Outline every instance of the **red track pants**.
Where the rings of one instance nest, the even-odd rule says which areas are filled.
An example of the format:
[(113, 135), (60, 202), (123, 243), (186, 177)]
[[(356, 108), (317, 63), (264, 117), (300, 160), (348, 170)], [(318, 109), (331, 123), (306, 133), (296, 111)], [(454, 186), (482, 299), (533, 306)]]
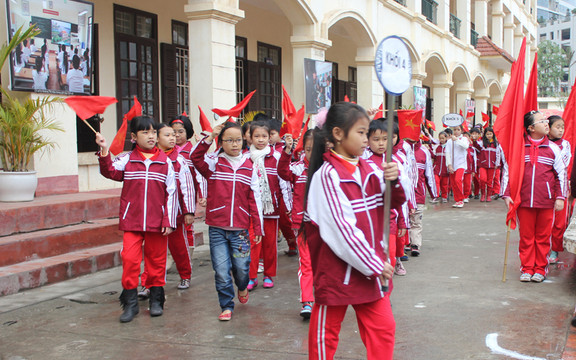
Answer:
[(443, 176), (435, 175), (437, 187), (437, 192), (442, 198), (446, 199), (448, 198), (450, 177), (448, 176)]
[(464, 198), (469, 198), (470, 194), (471, 196), (472, 182), (472, 173), (466, 173), (464, 174), (463, 183), (463, 192)]
[(494, 194), (499, 194), (501, 189), (501, 184), (500, 180), (501, 176), (501, 172), (500, 168), (498, 168), (495, 170), (494, 183)]
[(143, 246), (144, 248), (144, 258), (145, 268), (148, 274), (146, 281), (142, 284), (148, 288), (155, 286), (164, 286), (165, 284), (167, 249), (167, 238), (160, 233), (150, 232), (133, 232), (125, 231), (123, 238), (123, 246), (121, 253), (123, 269), (122, 278), (122, 287), (125, 289), (134, 289), (138, 286), (142, 256)]
[(397, 241), (396, 256), (401, 258), (404, 254), (404, 247), (410, 244), (409, 236), (409, 232), (407, 228), (405, 235), (401, 237), (397, 237)]
[(530, 274), (539, 273), (545, 276), (547, 272), (548, 262), (547, 256), (550, 250), (550, 238), (554, 215), (554, 208), (543, 209), (519, 207), (517, 211), (520, 238), (519, 245), (519, 255), (521, 263), (521, 272)]
[(464, 173), (465, 169), (456, 169), (454, 173), (450, 174), (450, 181), (454, 198), (455, 201), (458, 202), (463, 201), (464, 197), (463, 184)]
[(264, 262), (264, 276), (275, 277), (277, 270), (277, 248), (278, 226), (278, 219), (265, 218), (263, 221), (264, 225), (264, 229), (263, 229), (265, 236), (263, 236), (261, 242), (257, 243), (254, 242), (254, 236), (252, 231), (250, 235), (251, 239), (251, 258), (249, 275), (250, 279), (257, 278), (257, 274), (259, 259), (262, 258)]
[(494, 168), (480, 168), (479, 173), (480, 187), (482, 191), (482, 195), (489, 197), (496, 193), (495, 189), (496, 169)]
[(296, 232), (292, 228), (292, 222), (290, 218), (287, 213), (287, 208), (283, 199), (281, 196), (279, 210), (280, 215), (279, 220), (279, 228), (287, 242), (289, 246), (289, 250), (296, 250)]
[(480, 183), (478, 173), (476, 172), (473, 177), (474, 191), (474, 195), (477, 196), (480, 194)]
[(552, 251), (560, 252), (564, 251), (563, 244), (564, 233), (567, 227), (567, 215), (568, 201), (565, 201), (565, 205), (562, 211), (554, 211), (554, 220), (552, 229), (551, 236)]
[(298, 243), (299, 257), (299, 262), (298, 275), (300, 287), (300, 302), (314, 302), (313, 287), (313, 276), (311, 264), (310, 255), (307, 243), (305, 242), (303, 233), (300, 233), (297, 239)]
[[(392, 360), (395, 340), (395, 323), (388, 295), (383, 298), (371, 303), (352, 305), (355, 311), (361, 339), (366, 347), (368, 360)], [(340, 329), (348, 306), (333, 306), (314, 304), (309, 326), (309, 359), (333, 360), (338, 345)]]

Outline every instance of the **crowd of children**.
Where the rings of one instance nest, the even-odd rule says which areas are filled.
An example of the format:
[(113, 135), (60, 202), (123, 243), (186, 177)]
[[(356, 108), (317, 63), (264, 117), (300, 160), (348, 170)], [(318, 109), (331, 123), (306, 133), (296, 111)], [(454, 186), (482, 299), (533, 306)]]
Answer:
[[(392, 274), (407, 275), (402, 262), (422, 252), (422, 218), (428, 191), (432, 204), (447, 203), (451, 191), (456, 209), (473, 199), (488, 202), (502, 194), (509, 205), (507, 164), (492, 128), (464, 130), (461, 125), (438, 133), (438, 139), (423, 143), (420, 139), (401, 138), (397, 121), (370, 118), (373, 112), (351, 103), (336, 103), (316, 119), (316, 127), (293, 139), (290, 134), (280, 137), (280, 123), (261, 115), (243, 126), (233, 122), (224, 122), (193, 145), (193, 127), (187, 116), (179, 116), (164, 124), (156, 124), (151, 118), (140, 116), (131, 120), (132, 151), (111, 159), (106, 140), (97, 133), (100, 167), (103, 176), (123, 183), (120, 210), (120, 229), (124, 231), (121, 305), (124, 310), (119, 321), (129, 323), (139, 312), (138, 297), (150, 299), (150, 316), (161, 316), (163, 311), (167, 250), (171, 252), (180, 277), (179, 289), (189, 289), (192, 271), (193, 221), (197, 204), (205, 206), (211, 259), (220, 308), (219, 321), (230, 321), (235, 308), (235, 297), (242, 305), (248, 302), (250, 293), (258, 286), (259, 263), (263, 262), (262, 288), (272, 288), (276, 277), (278, 236), (281, 226), (290, 246), (289, 256), (298, 249), (301, 316), (310, 320), (309, 349), (311, 358), (332, 358), (337, 348), (339, 329), (348, 305), (352, 305), (357, 315), (361, 337), (371, 359), (392, 359), (395, 325), (389, 298), (393, 287)], [(537, 111), (526, 115), (526, 172), (522, 186), (522, 203), (519, 208), (521, 281), (541, 282), (545, 278), (548, 264), (557, 260), (566, 226), (566, 174), (571, 155), (569, 144), (563, 139), (564, 123), (561, 117), (545, 119)], [(384, 214), (384, 195), (389, 190), (391, 194), (390, 214)], [(390, 230), (385, 239), (384, 216), (390, 217)], [(385, 160), (389, 140), (392, 151), (390, 163)], [(144, 272), (140, 274), (142, 255), (144, 259)], [(138, 292), (139, 277), (142, 289)]]

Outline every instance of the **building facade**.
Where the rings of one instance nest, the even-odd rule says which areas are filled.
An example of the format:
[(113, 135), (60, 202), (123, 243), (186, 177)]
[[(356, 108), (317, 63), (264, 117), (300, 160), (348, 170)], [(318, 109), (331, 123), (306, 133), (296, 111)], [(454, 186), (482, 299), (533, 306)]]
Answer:
[[(475, 121), (481, 122), (481, 112), (489, 113), (493, 105), (499, 105), (508, 82), (511, 63), (517, 55), (524, 36), (527, 41), (526, 63), (528, 72), (537, 48), (536, 0), (530, 0), (347, 0), (174, 0), (162, 2), (147, 0), (94, 0), (95, 46), (94, 68), (98, 94), (117, 97), (119, 105), (108, 107), (99, 130), (111, 141), (136, 94), (146, 113), (161, 122), (186, 110), (199, 133), (198, 105), (209, 115), (210, 108), (230, 108), (253, 89), (258, 90), (248, 110), (263, 110), (276, 117), (281, 117), (282, 84), (286, 88), (297, 108), (305, 101), (304, 58), (333, 62), (332, 101), (341, 101), (345, 95), (365, 107), (378, 107), (386, 98), (374, 72), (374, 54), (379, 41), (389, 35), (399, 35), (409, 47), (412, 63), (412, 86), (426, 88), (428, 95), (426, 116), (440, 127), (443, 114), (465, 109), (466, 100), (475, 100)], [(99, 176), (93, 136), (64, 104), (55, 113), (66, 129), (66, 133), (54, 135), (60, 146), (49, 154), (33, 159), (40, 178), (39, 194), (103, 189), (120, 186)], [(399, 98), (400, 105), (411, 106), (415, 99), (411, 89)], [(45, 96), (32, 93), (19, 93), (19, 96)]]

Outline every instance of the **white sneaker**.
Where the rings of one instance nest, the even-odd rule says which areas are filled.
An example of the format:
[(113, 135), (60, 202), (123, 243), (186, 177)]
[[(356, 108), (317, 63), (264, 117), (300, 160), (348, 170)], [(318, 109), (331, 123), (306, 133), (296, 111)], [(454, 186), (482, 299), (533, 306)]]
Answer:
[(178, 286), (176, 287), (179, 289), (188, 289), (190, 286), (190, 279), (181, 279), (181, 280)]
[(448, 199), (446, 198), (442, 198), (442, 203), (447, 203), (448, 201)]
[(459, 201), (452, 205), (455, 208), (463, 208), (464, 204), (464, 202), (463, 201)]
[(407, 272), (406, 271), (402, 263), (398, 258), (396, 263), (394, 273), (397, 275), (401, 276), (405, 276)]
[(263, 261), (260, 260), (259, 263), (258, 267), (258, 271), (256, 272), (260, 273), (263, 273), (264, 271), (264, 266)]
[(465, 203), (469, 203), (469, 200), (470, 199), (466, 198), (462, 201)]

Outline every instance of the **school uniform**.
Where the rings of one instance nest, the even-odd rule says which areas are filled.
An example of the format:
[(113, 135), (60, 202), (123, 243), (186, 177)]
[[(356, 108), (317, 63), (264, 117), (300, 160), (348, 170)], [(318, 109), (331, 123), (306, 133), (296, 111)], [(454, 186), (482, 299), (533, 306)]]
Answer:
[(449, 179), (450, 179), (446, 163), (445, 144), (438, 144), (434, 150), (434, 172), (437, 185), (437, 191), (443, 199), (447, 199), (449, 192)]
[[(207, 183), (206, 179), (202, 176), (194, 166), (190, 158), (191, 153), (195, 148), (191, 142), (187, 141), (180, 149), (179, 147), (179, 152), (183, 157), (189, 169), (192, 176), (194, 190), (196, 197), (194, 200), (195, 204), (199, 198), (207, 199)], [(186, 229), (187, 236), (187, 240), (190, 247), (195, 248), (195, 242), (193, 224), (185, 225)]]
[(464, 199), (468, 199), (472, 192), (472, 179), (473, 175), (476, 171), (475, 165), (476, 163), (475, 156), (475, 152), (473, 147), (469, 146), (467, 149), (467, 167), (465, 171), (464, 170), (463, 187)]
[(144, 242), (144, 260), (148, 275), (146, 287), (163, 287), (165, 283), (167, 248), (167, 237), (162, 235), (162, 228), (176, 228), (177, 208), (178, 204), (177, 199), (175, 173), (171, 162), (164, 152), (158, 151), (152, 158), (146, 159), (138, 149), (117, 157), (113, 163), (110, 156), (99, 156), (100, 172), (104, 177), (117, 181), (124, 181), (120, 200), (119, 229), (124, 231), (123, 246), (121, 253), (123, 269), (122, 278), (122, 287), (129, 290), (136, 289), (138, 285), (142, 258), (142, 246)]
[[(289, 196), (293, 192), (289, 191), (283, 194), (283, 196), (279, 198), (279, 228), (284, 237), (287, 241), (289, 246), (289, 250), (296, 250), (296, 242), (292, 242), (289, 240), (295, 240), (297, 232), (295, 232), (291, 220), (290, 216), (288, 216), (288, 212), (290, 212), (290, 206), (287, 206), (287, 204), (293, 204), (293, 199)], [(280, 154), (284, 152), (285, 142), (278, 142), (273, 146), (274, 150)]]
[[(337, 348), (340, 326), (349, 304), (353, 306), (357, 317), (360, 335), (367, 347), (368, 359), (393, 359), (395, 325), (388, 294), (382, 291), (382, 283), (377, 275), (382, 273), (388, 255), (383, 247), (383, 219), (384, 214), (383, 193), (385, 186), (383, 172), (373, 163), (361, 158), (351, 172), (351, 165), (331, 151), (324, 155), (324, 163), (311, 179), (306, 211), (309, 221), (305, 221), (305, 228), (312, 264), (316, 302), (313, 309), (309, 329), (309, 355), (311, 359), (332, 359)], [(392, 207), (398, 207), (393, 191)], [(393, 187), (401, 187), (397, 182), (393, 182)]]
[(209, 226), (210, 250), (212, 265), (215, 272), (215, 283), (222, 311), (229, 310), (233, 311), (235, 293), (231, 274), (232, 273), (239, 291), (245, 290), (249, 280), (250, 252), (250, 242), (248, 230), (252, 218), (255, 235), (262, 235), (263, 228), (261, 215), (260, 192), (256, 174), (248, 154), (241, 154), (238, 162), (231, 163), (223, 152), (215, 156), (205, 156), (211, 145), (202, 140), (191, 154), (191, 158), (195, 167), (208, 182), (207, 209), (205, 223)]
[(461, 135), (457, 140), (453, 141), (451, 137), (446, 143), (446, 155), (447, 165), (453, 168), (454, 172), (450, 174), (450, 181), (455, 202), (460, 202), (464, 200), (464, 194), (463, 183), (464, 173), (467, 168), (467, 159), (469, 143), (468, 139)]
[[(552, 242), (551, 251), (561, 252), (564, 250), (563, 245), (564, 233), (567, 226), (567, 221), (568, 203), (566, 203), (562, 211), (555, 211), (554, 219), (551, 236), (551, 244)], [(557, 139), (553, 141), (561, 150), (561, 156), (565, 169), (567, 170), (571, 160), (572, 155), (569, 141), (562, 139)], [(565, 171), (566, 180), (564, 184), (568, 184), (567, 179), (567, 171)]]
[(479, 159), (479, 177), (482, 196), (481, 201), (487, 200), (491, 196), (498, 193), (494, 188), (497, 177), (496, 170), (500, 163), (501, 154), (499, 150), (499, 146), (494, 142), (484, 144), (482, 141), (477, 141), (474, 145), (479, 151), (480, 154)]
[[(521, 272), (532, 275), (536, 273), (546, 276), (548, 268), (548, 261), (547, 256), (550, 250), (550, 237), (554, 215), (554, 204), (557, 199), (565, 200), (566, 195), (566, 182), (565, 167), (560, 148), (546, 137), (538, 142), (526, 136), (525, 145), (525, 166), (520, 193), (521, 202), (517, 211), (520, 238), (519, 247), (519, 254), (521, 262)], [(503, 196), (510, 197), (510, 190), (508, 184), (507, 166), (505, 165), (502, 186), (506, 189)]]

